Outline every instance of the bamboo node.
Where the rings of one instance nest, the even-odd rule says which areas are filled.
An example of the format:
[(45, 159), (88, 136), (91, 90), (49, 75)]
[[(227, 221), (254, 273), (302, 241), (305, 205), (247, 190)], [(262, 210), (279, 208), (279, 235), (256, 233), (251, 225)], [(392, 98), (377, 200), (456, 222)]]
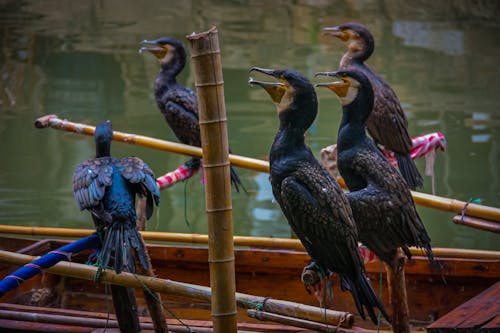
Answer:
[(219, 118), (221, 119), (211, 120), (200, 120), (199, 123), (200, 125), (209, 124), (224, 122), (227, 122), (227, 118)]
[(204, 162), (203, 166), (205, 169), (210, 168), (214, 168), (218, 167), (229, 166), (230, 164), (230, 162), (228, 161), (220, 163), (206, 164)]
[(224, 81), (217, 81), (213, 82), (209, 82), (199, 83), (195, 83), (195, 87), (205, 87), (218, 86), (222, 86), (224, 85)]
[(228, 211), (232, 210), (232, 206), (227, 206), (229, 207), (212, 208), (207, 208), (206, 211), (208, 213), (219, 212), (224, 211)]
[(227, 258), (221, 259), (211, 259), (209, 258), (208, 262), (211, 263), (219, 263), (234, 262), (235, 258), (236, 257), (232, 256)]
[(213, 312), (212, 317), (222, 317), (233, 316), (237, 315), (237, 311), (231, 311), (233, 312), (218, 313), (214, 313)]
[(199, 54), (193, 54), (191, 55), (191, 59), (197, 58), (202, 56), (206, 56), (219, 54), (221, 53), (220, 50), (213, 50), (213, 51), (201, 53)]

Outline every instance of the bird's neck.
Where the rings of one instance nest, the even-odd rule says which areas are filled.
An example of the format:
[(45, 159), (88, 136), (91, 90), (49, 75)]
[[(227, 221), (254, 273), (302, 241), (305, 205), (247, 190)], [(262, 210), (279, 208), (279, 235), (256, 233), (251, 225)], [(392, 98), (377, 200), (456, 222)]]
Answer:
[(111, 156), (110, 152), (111, 144), (108, 142), (104, 143), (96, 143), (96, 158), (104, 157), (108, 157)]
[(176, 76), (180, 73), (185, 66), (186, 62), (185, 55), (184, 56), (177, 54), (173, 56), (173, 57), (169, 62), (161, 65), (160, 74), (167, 79), (175, 81)]
[(338, 134), (338, 138), (337, 143), (339, 151), (346, 150), (352, 147), (357, 145), (363, 141), (367, 138), (365, 130), (365, 121), (356, 116), (356, 112), (352, 109), (356, 106), (351, 104), (343, 107), (343, 112)]
[(360, 57), (356, 54), (351, 52), (346, 52), (341, 59), (339, 67), (341, 68), (345, 68), (351, 66), (365, 66), (364, 61), (365, 61), (364, 57)]
[(370, 57), (374, 50), (374, 43), (372, 39), (368, 39), (365, 43), (361, 45), (358, 43), (351, 43), (348, 45), (348, 49), (341, 59), (340, 64), (340, 68), (344, 68), (350, 65), (363, 65), (366, 60)]
[(293, 128), (290, 124), (284, 124), (282, 123), (275, 137), (271, 150), (270, 158), (271, 162), (292, 155), (293, 152), (296, 152), (306, 148), (305, 141), (305, 131), (302, 129)]

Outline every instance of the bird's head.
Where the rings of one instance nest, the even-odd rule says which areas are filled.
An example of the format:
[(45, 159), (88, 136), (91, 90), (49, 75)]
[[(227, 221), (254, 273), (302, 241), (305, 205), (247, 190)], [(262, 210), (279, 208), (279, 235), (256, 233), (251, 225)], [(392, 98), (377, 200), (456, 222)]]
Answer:
[(323, 29), (324, 33), (338, 38), (346, 44), (348, 48), (348, 52), (353, 58), (364, 62), (373, 53), (374, 47), (374, 38), (370, 31), (362, 24), (354, 22), (350, 22), (339, 26), (331, 27), (327, 27)]
[(311, 125), (315, 118), (317, 113), (317, 100), (315, 91), (313, 86), (308, 79), (298, 72), (290, 69), (282, 69), (278, 70), (253, 67), (249, 72), (259, 72), (274, 77), (277, 81), (272, 82), (256, 80), (250, 76), (249, 83), (252, 85), (258, 85), (265, 89), (275, 104), (281, 121), (285, 121), (292, 122), (301, 128), (306, 129)]
[(331, 72), (319, 72), (314, 76), (323, 76), (334, 77), (335, 81), (321, 83), (317, 83), (315, 87), (326, 87), (335, 93), (339, 98), (342, 105), (348, 109), (354, 109), (348, 107), (353, 105), (359, 116), (363, 121), (367, 119), (371, 112), (373, 107), (373, 100), (374, 98), (372, 86), (367, 76), (360, 71), (354, 68), (349, 68)]
[(163, 37), (153, 40), (143, 40), (141, 43), (142, 46), (139, 51), (141, 53), (147, 51), (153, 54), (159, 61), (163, 65), (167, 65), (172, 62), (173, 59), (185, 59), (186, 55), (185, 49), (182, 43), (175, 38), (167, 37)]

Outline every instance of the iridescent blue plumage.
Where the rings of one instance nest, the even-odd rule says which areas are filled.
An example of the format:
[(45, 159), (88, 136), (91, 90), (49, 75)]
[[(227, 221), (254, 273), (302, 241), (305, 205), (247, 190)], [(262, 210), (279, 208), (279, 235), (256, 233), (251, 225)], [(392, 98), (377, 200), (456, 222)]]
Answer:
[(149, 266), (146, 251), (141, 237), (136, 228), (136, 220), (135, 199), (136, 195), (146, 196), (147, 200), (146, 217), (151, 218), (154, 204), (158, 205), (160, 196), (153, 172), (142, 160), (136, 157), (129, 157), (118, 159), (110, 156), (110, 148), (112, 137), (112, 128), (110, 122), (103, 122), (97, 125), (94, 136), (96, 141), (96, 158), (88, 160), (78, 165), (74, 173), (73, 182), (73, 188), (76, 201), (81, 210), (85, 209), (91, 212), (97, 231), (103, 233), (103, 243), (99, 263), (101, 267), (106, 267), (114, 257), (113, 267), (117, 273), (124, 271), (135, 272), (134, 257), (136, 257), (143, 268), (147, 270)]
[[(96, 158), (87, 160), (76, 167), (73, 178), (73, 187), (75, 199), (80, 209), (91, 212), (96, 229), (102, 238), (102, 245), (98, 260), (99, 268), (106, 268), (112, 260), (114, 270), (118, 273), (124, 271), (135, 272), (136, 260), (145, 271), (149, 270), (149, 260), (144, 243), (137, 229), (135, 203), (136, 194), (146, 198), (146, 218), (151, 218), (154, 204), (158, 205), (160, 196), (153, 172), (142, 160), (136, 157), (129, 157), (118, 159), (110, 156), (110, 149), (113, 132), (111, 123), (108, 121), (97, 124), (94, 135), (96, 144)], [(111, 287), (113, 302), (119, 325), (120, 331), (134, 333), (140, 331), (140, 327), (134, 290), (126, 287), (113, 285)]]

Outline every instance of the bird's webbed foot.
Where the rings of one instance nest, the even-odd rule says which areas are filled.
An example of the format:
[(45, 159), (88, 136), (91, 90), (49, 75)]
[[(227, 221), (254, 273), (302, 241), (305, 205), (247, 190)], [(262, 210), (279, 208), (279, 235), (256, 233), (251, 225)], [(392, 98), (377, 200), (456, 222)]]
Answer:
[(313, 288), (314, 294), (318, 300), (322, 308), (333, 299), (333, 295), (332, 284), (330, 277), (331, 274), (330, 271), (320, 266), (316, 262), (312, 261), (308, 266), (304, 267), (301, 278), (308, 293), (311, 294), (311, 287)]

